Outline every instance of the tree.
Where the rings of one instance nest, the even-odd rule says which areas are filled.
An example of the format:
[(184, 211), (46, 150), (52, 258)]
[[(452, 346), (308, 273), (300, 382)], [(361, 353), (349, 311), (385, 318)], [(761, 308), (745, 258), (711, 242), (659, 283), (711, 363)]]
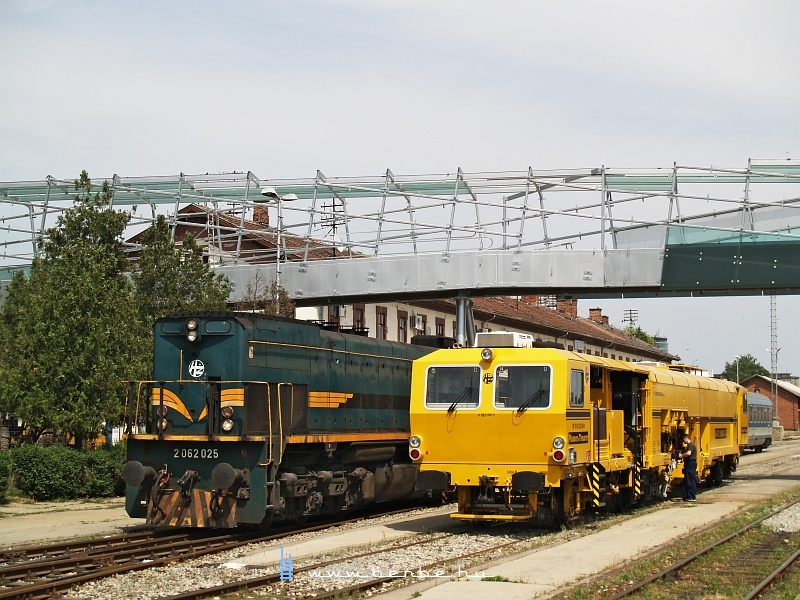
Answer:
[(37, 433), (52, 427), (73, 434), (78, 446), (84, 437), (101, 433), (103, 422), (120, 422), (124, 401), (123, 381), (140, 360), (140, 341), (137, 337), (136, 316), (131, 298), (131, 285), (126, 275), (127, 261), (122, 244), (122, 235), (129, 220), (129, 214), (110, 210), (111, 191), (107, 181), (95, 194), (87, 172), (83, 171), (75, 183), (76, 194), (73, 207), (65, 211), (40, 242), (41, 254), (32, 262), (29, 278), (19, 271), (13, 279), (6, 304), (2, 307), (0, 333), (3, 371), (0, 383), (0, 406), (3, 411), (13, 412)]
[(186, 311), (225, 310), (231, 286), (224, 275), (215, 275), (203, 258), (203, 250), (192, 234), (187, 235), (181, 246), (175, 247), (168, 224), (164, 216), (159, 216), (151, 227), (143, 234), (141, 251), (136, 269), (132, 275), (135, 288), (136, 305), (143, 322), (149, 330), (157, 319), (169, 313)]
[(651, 345), (655, 345), (655, 338), (643, 330), (638, 326), (634, 327), (629, 325), (625, 327), (623, 331), (630, 336), (641, 340), (646, 342)]
[(235, 305), (236, 310), (293, 318), (295, 314), (295, 307), (284, 288), (279, 287), (275, 279), (268, 286), (262, 271), (258, 271), (248, 282), (242, 300)]
[(762, 375), (770, 377), (769, 371), (764, 367), (750, 354), (746, 354), (741, 356), (738, 360), (738, 381), (737, 378), (737, 360), (729, 363), (727, 361), (723, 370), (721, 376), (728, 380), (739, 382), (743, 381), (754, 375)]

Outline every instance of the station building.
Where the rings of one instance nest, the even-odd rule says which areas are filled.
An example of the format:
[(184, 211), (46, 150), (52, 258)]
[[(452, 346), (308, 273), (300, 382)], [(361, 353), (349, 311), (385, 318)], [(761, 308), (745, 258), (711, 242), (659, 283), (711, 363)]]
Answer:
[[(599, 308), (589, 308), (588, 318), (578, 316), (578, 300), (545, 295), (472, 297), (475, 326), (478, 332), (511, 331), (530, 334), (538, 341), (561, 343), (565, 349), (618, 360), (672, 362), (680, 358), (668, 353), (663, 342), (655, 346), (636, 338), (613, 326)], [(274, 262), (279, 253), (282, 261), (306, 261), (326, 259), (358, 260), (359, 255), (351, 250), (338, 247), (330, 242), (308, 240), (295, 235), (283, 233), (280, 240), (276, 229), (270, 226), (269, 213), (266, 206), (257, 206), (248, 219), (239, 212), (210, 211), (197, 203), (185, 207), (175, 215), (172, 222), (175, 243), (180, 245), (189, 233), (203, 246), (211, 267), (238, 264), (256, 265)], [(384, 302), (323, 305), (296, 309), (297, 318), (313, 321), (327, 328), (388, 340), (409, 342), (414, 335), (434, 335), (456, 338), (456, 306), (453, 300), (427, 300), (412, 302)], [(135, 260), (135, 249), (143, 232), (126, 241)], [(218, 233), (225, 230), (237, 233), (225, 236)]]

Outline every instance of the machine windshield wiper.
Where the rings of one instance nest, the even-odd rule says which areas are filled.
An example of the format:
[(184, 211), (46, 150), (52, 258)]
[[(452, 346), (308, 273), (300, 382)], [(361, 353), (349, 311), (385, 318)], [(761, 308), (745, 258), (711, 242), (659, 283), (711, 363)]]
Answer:
[(466, 387), (461, 393), (453, 402), (449, 407), (447, 411), (449, 413), (454, 412), (458, 404), (467, 399), (471, 399), (473, 388), (471, 387)]
[(522, 413), (536, 402), (546, 393), (546, 389), (539, 389), (521, 405), (517, 409), (517, 415)]

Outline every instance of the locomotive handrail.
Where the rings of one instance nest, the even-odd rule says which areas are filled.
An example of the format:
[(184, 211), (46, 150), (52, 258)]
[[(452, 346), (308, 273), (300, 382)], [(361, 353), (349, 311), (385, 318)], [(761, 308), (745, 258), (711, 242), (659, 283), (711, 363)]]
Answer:
[(390, 358), (394, 360), (413, 363), (414, 359), (397, 356), (388, 357), (384, 355), (354, 352), (346, 349), (338, 349), (304, 345), (274, 342), (259, 340), (252, 340), (247, 343), (252, 344), (270, 346), (285, 347), (311, 350), (345, 354), (352, 356), (358, 356), (379, 359), (385, 359)]

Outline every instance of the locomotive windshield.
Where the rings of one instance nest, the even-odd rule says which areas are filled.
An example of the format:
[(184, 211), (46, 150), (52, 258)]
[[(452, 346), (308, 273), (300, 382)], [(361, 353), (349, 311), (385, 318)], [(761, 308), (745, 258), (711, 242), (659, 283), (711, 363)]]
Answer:
[(427, 386), (425, 398), (426, 408), (446, 409), (450, 412), (460, 408), (477, 408), (479, 401), (479, 397), (481, 370), (476, 366), (441, 366), (429, 368), (427, 374)]
[(513, 408), (523, 411), (530, 408), (534, 409), (549, 408), (551, 400), (551, 368), (547, 365), (520, 365), (516, 366), (499, 366), (496, 371), (495, 383), (495, 406), (499, 408)]

